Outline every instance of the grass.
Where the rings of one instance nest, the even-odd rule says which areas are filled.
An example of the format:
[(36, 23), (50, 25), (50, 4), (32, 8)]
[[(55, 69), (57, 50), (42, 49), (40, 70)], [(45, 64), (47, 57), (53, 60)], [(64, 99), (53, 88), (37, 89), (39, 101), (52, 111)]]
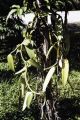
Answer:
[(71, 71), (70, 71), (69, 75), (68, 82), (64, 89), (61, 89), (61, 97), (62, 97), (65, 98), (63, 97), (68, 98), (66, 97), (70, 98), (75, 96), (76, 97), (80, 97), (80, 72), (78, 71), (73, 70)]
[(26, 110), (22, 112), (22, 105), (23, 101), (22, 98), (20, 101), (19, 92), (20, 94), (19, 89), (19, 76), (15, 76), (11, 71), (8, 71), (7, 66), (7, 64), (5, 63), (0, 63), (0, 120), (37, 120), (38, 118), (38, 116), (36, 116), (37, 112), (36, 114), (37, 106), (34, 106), (34, 103), (31, 107), (31, 109), (26, 109)]
[[(34, 103), (31, 107), (31, 109), (26, 109), (23, 113), (20, 106), (19, 105), (19, 76), (13, 76), (15, 75), (11, 72), (7, 70), (7, 64), (1, 63), (0, 63), (0, 120), (39, 120), (38, 116), (36, 115), (37, 113), (36, 114), (37, 108), (37, 106), (34, 106)], [(69, 75), (69, 79), (68, 79), (70, 84), (68, 84), (66, 85), (64, 91), (61, 87), (60, 90), (60, 94), (61, 98), (69, 98), (67, 99), (72, 98), (80, 98), (80, 73), (79, 71), (71, 70)], [(79, 114), (76, 120), (79, 120), (80, 119), (79, 116), (80, 118)], [(73, 87), (73, 91), (72, 89)]]

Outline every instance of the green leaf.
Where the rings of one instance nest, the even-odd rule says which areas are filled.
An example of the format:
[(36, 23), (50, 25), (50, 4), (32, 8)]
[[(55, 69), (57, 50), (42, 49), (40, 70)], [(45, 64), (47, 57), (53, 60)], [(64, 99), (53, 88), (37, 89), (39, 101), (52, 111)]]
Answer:
[(34, 50), (33, 49), (29, 49), (27, 46), (26, 49), (27, 53), (30, 58), (35, 60), (36, 58), (36, 54)]
[(57, 1), (58, 3), (64, 6), (65, 6), (65, 2), (59, 1)]
[(11, 16), (11, 15), (17, 11), (16, 9), (12, 9), (9, 13), (6, 19), (6, 24), (8, 20)]
[(26, 107), (29, 108), (33, 97), (33, 93), (31, 92), (27, 92), (25, 96), (25, 97), (22, 110), (24, 111), (26, 108)]
[(12, 5), (11, 8), (14, 8), (19, 9), (21, 7), (18, 5)]
[(23, 39), (25, 40), (21, 43), (24, 45), (27, 46), (30, 44), (30, 39)]
[(37, 68), (41, 68), (41, 65), (40, 67), (39, 62), (38, 64), (35, 60), (29, 59), (27, 62), (28, 64), (33, 66)]
[(19, 15), (17, 16), (22, 15), (23, 11), (22, 9), (17, 9), (17, 13)]
[(7, 57), (8, 64), (9, 68), (9, 70), (15, 71), (14, 66), (14, 64), (13, 57), (10, 53)]
[(43, 92), (45, 92), (48, 85), (51, 79), (53, 74), (55, 71), (55, 67), (53, 66), (49, 71), (46, 76), (43, 86)]
[(49, 3), (49, 0), (45, 0), (45, 2)]
[(64, 59), (62, 69), (62, 80), (61, 78), (63, 86), (65, 87), (65, 86), (67, 82), (69, 71), (69, 63), (67, 59)]

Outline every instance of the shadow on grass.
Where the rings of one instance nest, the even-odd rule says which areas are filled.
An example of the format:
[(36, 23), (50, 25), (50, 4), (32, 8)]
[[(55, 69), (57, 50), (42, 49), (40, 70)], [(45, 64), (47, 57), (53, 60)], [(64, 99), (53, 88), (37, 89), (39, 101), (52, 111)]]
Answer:
[(67, 56), (70, 62), (70, 68), (71, 70), (76, 69), (74, 70), (80, 71), (80, 23), (75, 23), (77, 24), (69, 24), (68, 27), (70, 38), (70, 50), (68, 56)]
[(79, 120), (75, 117), (78, 116), (76, 117), (80, 117), (80, 98), (74, 98), (76, 97), (72, 98), (65, 98), (61, 100), (58, 102), (56, 107), (58, 112), (58, 114), (61, 119), (62, 120)]
[[(60, 118), (62, 118), (59, 120), (78, 120), (78, 117), (80, 117), (80, 98), (77, 98), (73, 97), (75, 98), (66, 98), (61, 100), (57, 102), (56, 107), (56, 109)], [(31, 109), (26, 109), (26, 110), (22, 112), (22, 111), (11, 112), (10, 114), (10, 112), (5, 114), (5, 116), (3, 116), (0, 120), (40, 120), (40, 109), (39, 111), (38, 106), (35, 106), (31, 107)]]
[(13, 77), (14, 73), (11, 71), (4, 70), (0, 70), (0, 77), (8, 78)]
[(1, 118), (0, 119), (1, 120), (40, 120), (40, 114), (39, 110), (37, 106), (33, 107), (30, 108), (32, 109), (27, 109), (24, 111), (20, 111), (22, 110), (12, 112), (8, 112)]

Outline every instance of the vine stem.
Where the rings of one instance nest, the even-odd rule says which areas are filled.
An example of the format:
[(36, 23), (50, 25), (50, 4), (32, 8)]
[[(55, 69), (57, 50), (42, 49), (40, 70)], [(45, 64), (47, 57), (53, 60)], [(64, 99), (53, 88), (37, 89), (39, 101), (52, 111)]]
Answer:
[(53, 48), (55, 48), (55, 45), (58, 43), (56, 42), (55, 41), (54, 45), (51, 46), (48, 51), (46, 57), (47, 60)]
[(32, 90), (29, 84), (27, 78), (27, 74), (26, 76), (27, 72), (27, 66), (25, 65), (26, 68), (25, 73), (25, 81), (28, 88), (33, 94), (39, 95), (43, 94), (42, 90), (41, 92), (37, 92), (33, 90)]
[(10, 53), (13, 54), (18, 48), (19, 46), (20, 48), (21, 44), (18, 44), (16, 48)]
[(55, 64), (49, 67), (45, 68), (44, 67), (44, 71), (45, 71), (57, 65), (57, 61)]

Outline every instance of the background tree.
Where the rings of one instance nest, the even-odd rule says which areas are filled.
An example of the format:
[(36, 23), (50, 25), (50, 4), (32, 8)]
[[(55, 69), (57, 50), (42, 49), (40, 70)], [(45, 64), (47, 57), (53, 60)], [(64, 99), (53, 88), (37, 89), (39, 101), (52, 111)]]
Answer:
[(22, 38), (21, 39), (21, 35), (18, 28), (17, 30), (15, 26), (14, 24), (16, 23), (14, 21), (10, 21), (9, 24), (6, 24), (6, 18), (10, 10), (10, 7), (14, 4), (19, 4), (20, 6), (24, 3), (23, 2), (22, 0), (18, 1), (19, 0), (15, 1), (16, 0), (12, 1), (8, 0), (2, 0), (4, 1), (1, 0), (0, 3), (0, 45), (1, 43), (0, 50), (0, 61), (5, 61), (6, 63), (6, 55), (8, 55), (11, 50), (12, 52), (12, 50), (15, 46), (16, 44), (20, 43), (20, 42)]

